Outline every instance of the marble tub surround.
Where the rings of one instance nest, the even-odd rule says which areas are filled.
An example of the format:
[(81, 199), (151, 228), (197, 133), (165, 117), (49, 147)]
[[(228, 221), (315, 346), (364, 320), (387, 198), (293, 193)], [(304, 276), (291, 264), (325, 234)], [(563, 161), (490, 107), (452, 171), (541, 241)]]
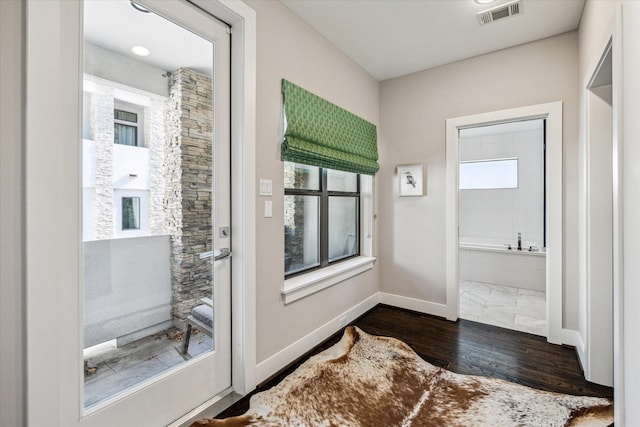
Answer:
[(508, 286), (472, 281), (460, 281), (460, 318), (542, 336), (546, 336), (546, 298), (544, 292)]

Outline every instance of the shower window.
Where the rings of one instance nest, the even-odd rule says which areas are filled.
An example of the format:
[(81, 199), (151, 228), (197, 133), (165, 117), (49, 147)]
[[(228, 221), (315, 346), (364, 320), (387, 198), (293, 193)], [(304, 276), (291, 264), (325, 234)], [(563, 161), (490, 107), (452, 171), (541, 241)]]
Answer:
[(514, 189), (518, 188), (518, 158), (509, 158), (505, 159), (494, 159), (478, 161), (468, 161), (460, 162), (459, 179), (459, 187), (461, 190), (490, 189)]

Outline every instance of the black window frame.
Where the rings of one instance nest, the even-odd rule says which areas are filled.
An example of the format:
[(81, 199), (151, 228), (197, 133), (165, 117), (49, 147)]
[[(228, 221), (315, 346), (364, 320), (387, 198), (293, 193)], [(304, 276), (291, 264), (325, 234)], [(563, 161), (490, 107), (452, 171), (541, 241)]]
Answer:
[[(312, 266), (304, 269), (288, 273), (285, 270), (285, 279), (308, 273), (317, 270), (360, 256), (361, 247), (360, 243), (361, 231), (361, 185), (360, 174), (356, 174), (356, 192), (338, 191), (328, 191), (328, 168), (319, 167), (320, 182), (320, 186), (319, 190), (285, 188), (284, 191), (285, 196), (311, 196), (318, 197), (319, 201), (319, 236), (320, 248), (319, 265)], [(350, 197), (356, 199), (356, 234), (355, 239), (356, 249), (354, 254), (349, 255), (329, 261), (329, 199), (332, 197)]]
[[(139, 133), (142, 129), (140, 127), (140, 121), (138, 117), (140, 113), (138, 112), (129, 111), (126, 107), (122, 107), (116, 106), (114, 109), (114, 144), (135, 147), (141, 147)], [(134, 136), (134, 144), (125, 144), (119, 141), (118, 130), (118, 126), (135, 129)], [(130, 116), (134, 116), (135, 121), (124, 118), (119, 118), (118, 115), (119, 112), (124, 114), (125, 118), (128, 114)]]
[[(142, 207), (141, 209), (142, 198), (139, 196), (121, 196), (121, 222), (120, 227), (122, 232), (133, 231), (137, 231), (141, 230), (141, 213)], [(137, 199), (137, 218), (138, 222), (136, 228), (125, 228), (125, 223), (124, 219), (125, 213), (125, 199), (131, 199), (132, 209), (136, 208), (136, 204), (134, 203), (134, 199)]]

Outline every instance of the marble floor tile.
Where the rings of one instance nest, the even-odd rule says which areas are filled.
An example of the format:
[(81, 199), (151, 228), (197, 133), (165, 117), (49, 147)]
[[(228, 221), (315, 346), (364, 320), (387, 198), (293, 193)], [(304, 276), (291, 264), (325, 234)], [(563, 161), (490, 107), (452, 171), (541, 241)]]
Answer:
[(515, 314), (514, 321), (515, 324), (518, 325), (534, 327), (543, 327), (547, 324), (545, 319), (535, 318), (518, 314)]
[(471, 305), (484, 307), (490, 294), (484, 295), (479, 295), (475, 293), (471, 292), (462, 292), (460, 295), (461, 304), (467, 305)]
[(488, 298), (487, 297), (486, 307), (499, 307), (504, 306), (515, 307), (517, 302), (517, 294), (511, 293), (505, 293), (501, 291), (492, 292)]
[(476, 320), (486, 312), (486, 310), (484, 307), (471, 305), (461, 304), (460, 307), (460, 317), (464, 319), (471, 320)]
[(521, 296), (529, 295), (530, 296), (534, 296), (540, 298), (544, 300), (545, 298), (545, 292), (543, 291), (534, 290), (521, 288), (518, 288), (518, 295)]
[(492, 293), (492, 294), (497, 293), (503, 293), (507, 294), (516, 295), (518, 294), (518, 288), (509, 286), (499, 285), (492, 285), (494, 284), (490, 285)]
[(498, 310), (486, 310), (484, 314), (479, 317), (481, 322), (497, 326), (514, 325), (514, 314), (508, 313)]
[(538, 319), (546, 319), (546, 303), (544, 302), (524, 300), (518, 300), (516, 306), (516, 313), (520, 315)]
[(510, 329), (543, 336), (546, 334), (546, 301), (544, 292), (501, 285), (469, 281), (462, 281), (460, 285), (460, 318), (489, 324)]

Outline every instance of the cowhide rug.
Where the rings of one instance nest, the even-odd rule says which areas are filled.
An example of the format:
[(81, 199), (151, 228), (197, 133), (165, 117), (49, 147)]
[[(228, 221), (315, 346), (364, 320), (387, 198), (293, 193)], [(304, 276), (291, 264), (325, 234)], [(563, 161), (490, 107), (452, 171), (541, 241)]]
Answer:
[(275, 387), (253, 396), (250, 401), (250, 408), (245, 415), (221, 420), (202, 419), (194, 423), (191, 427), (214, 426), (310, 426), (462, 426), (466, 427), (485, 426), (607, 426), (613, 422), (613, 403), (608, 399), (567, 395), (541, 391), (497, 379), (457, 374), (434, 366), (423, 360), (406, 344), (396, 339), (369, 335), (355, 327), (347, 327), (340, 343), (312, 357)]

